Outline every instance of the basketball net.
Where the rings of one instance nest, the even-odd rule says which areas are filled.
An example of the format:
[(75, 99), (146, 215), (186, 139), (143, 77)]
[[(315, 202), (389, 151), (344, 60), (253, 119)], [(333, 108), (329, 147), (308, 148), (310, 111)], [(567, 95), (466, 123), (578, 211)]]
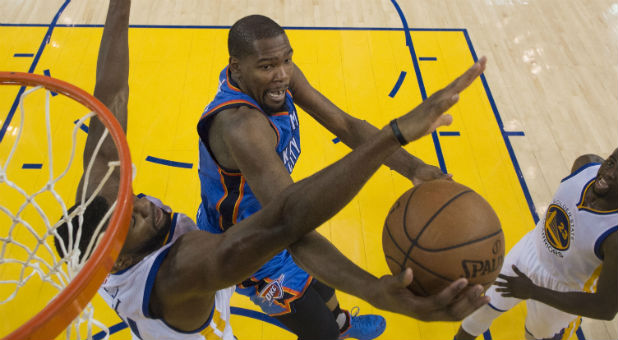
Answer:
[[(114, 201), (97, 226), (94, 235), (99, 235), (89, 240), (86, 250), (82, 255), (79, 248), (85, 210), (100, 192), (116, 168), (120, 166), (120, 161), (109, 162), (106, 174), (91, 194), (87, 196), (89, 179), (94, 162), (105, 139), (110, 138), (107, 128), (100, 138), (88, 162), (85, 172), (82, 193), (76, 202), (77, 208), (69, 213), (66, 205), (72, 205), (80, 175), (81, 164), (75, 157), (79, 142), (84, 143), (84, 137), (77, 134), (87, 130), (84, 124), (99, 114), (92, 111), (82, 115), (73, 124), (70, 141), (70, 153), (65, 149), (66, 143), (60, 150), (54, 142), (59, 130), (53, 126), (50, 111), (51, 98), (57, 94), (43, 86), (36, 86), (25, 91), (19, 98), (19, 126), (8, 126), (0, 154), (0, 208), (0, 308), (13, 311), (17, 308), (38, 311), (46, 306), (31, 306), (33, 292), (42, 292), (38, 300), (45, 304), (52, 301), (76, 279), (103, 238), (108, 231), (101, 232), (116, 210), (118, 199)], [(26, 164), (19, 170), (19, 164), (26, 158), (17, 151), (21, 151), (20, 142), (31, 143), (33, 138), (46, 139), (47, 149), (40, 151), (40, 156), (46, 155), (46, 169), (37, 173), (43, 184), (36, 189), (23, 173), (27, 169)], [(92, 339), (96, 329), (103, 332), (105, 340), (109, 337), (109, 330), (104, 324), (94, 318), (94, 307), (89, 301), (80, 313), (66, 328), (66, 339)], [(42, 121), (29, 108), (27, 116), (24, 104), (30, 95), (44, 91), (44, 133), (24, 136), (24, 126), (34, 126), (33, 119), (38, 121), (38, 130)], [(68, 242), (64, 242), (57, 232), (57, 228), (65, 222), (68, 226)], [(61, 251), (57, 251), (53, 241), (58, 240)], [(6, 150), (10, 139), (14, 139), (10, 150)], [(37, 317), (26, 316), (22, 323)], [(21, 324), (12, 324), (10, 332)], [(77, 226), (71, 221), (77, 216)], [(66, 156), (58, 158), (58, 153), (62, 153)], [(45, 335), (55, 337), (57, 333)], [(38, 169), (43, 169), (42, 163)]]

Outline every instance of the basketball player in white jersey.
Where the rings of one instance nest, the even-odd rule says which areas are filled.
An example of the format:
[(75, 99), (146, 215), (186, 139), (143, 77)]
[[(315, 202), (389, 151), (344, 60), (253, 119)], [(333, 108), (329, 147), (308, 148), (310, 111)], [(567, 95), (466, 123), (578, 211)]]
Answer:
[(520, 302), (526, 299), (527, 311), (525, 333), (527, 339), (568, 339), (579, 327), (581, 316), (598, 319), (611, 320), (615, 317), (618, 309), (618, 148), (605, 160), (596, 155), (583, 155), (573, 163), (571, 174), (562, 181), (545, 215), (533, 230), (524, 236), (507, 254), (499, 280), (486, 292), (492, 301), (466, 318), (455, 339), (473, 339), (488, 329), (494, 319)]
[[(444, 89), (435, 94), (416, 108), (380, 130), (374, 137), (337, 162), (312, 176), (287, 188), (261, 210), (221, 235), (197, 230), (196, 224), (186, 215), (175, 213), (157, 199), (143, 195), (134, 196), (134, 207), (127, 237), (117, 260), (99, 292), (107, 302), (130, 327), (135, 339), (234, 339), (229, 323), (229, 298), (232, 290), (227, 288), (242, 280), (255, 271), (275, 254), (281, 251), (327, 220), (345, 206), (386, 158), (400, 149), (401, 145), (425, 135), (441, 125), (450, 124), (451, 116), (441, 114), (458, 101), (458, 94), (483, 72), (486, 63), (484, 57), (465, 73)], [(356, 294), (376, 307), (423, 320), (459, 320), (487, 302), (487, 298), (481, 296), (482, 286), (467, 287), (466, 279), (459, 279), (437, 295), (426, 297), (415, 296), (406, 287), (412, 282), (412, 271), (408, 269), (396, 277), (387, 275), (379, 279), (360, 269), (354, 273), (341, 273), (352, 278)], [(127, 119), (129, 58), (128, 45), (129, 0), (111, 0), (99, 52), (94, 94), (114, 113), (125, 130)], [(115, 198), (119, 182), (116, 170), (97, 197), (85, 210), (80, 249), (83, 255), (88, 239), (98, 236), (93, 231)], [(118, 159), (112, 140), (108, 137), (102, 144), (86, 186), (82, 177), (76, 196), (78, 202), (83, 187), (89, 197), (105, 175), (108, 161)], [(96, 119), (91, 119), (84, 154), (84, 172), (105, 127)], [(57, 229), (59, 236), (67, 242), (69, 230), (77, 234), (77, 228), (69, 229), (66, 223)], [(76, 216), (72, 222), (73, 227), (79, 225)]]

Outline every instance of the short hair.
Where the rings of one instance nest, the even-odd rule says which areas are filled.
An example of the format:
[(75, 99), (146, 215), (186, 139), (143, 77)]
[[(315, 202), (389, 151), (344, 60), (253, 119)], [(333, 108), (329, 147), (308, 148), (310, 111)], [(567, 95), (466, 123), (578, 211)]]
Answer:
[(228, 37), (228, 50), (231, 57), (242, 58), (255, 53), (253, 45), (254, 41), (263, 39), (276, 37), (285, 33), (284, 29), (281, 26), (271, 19), (262, 15), (250, 15), (238, 20), (230, 29)]
[[(91, 239), (98, 237), (98, 235), (94, 235), (97, 227), (109, 209), (109, 205), (105, 198), (101, 196), (96, 196), (91, 203), (87, 206), (83, 215), (83, 222), (81, 230), (81, 237), (79, 241), (78, 248), (80, 251), (79, 260), (81, 263)], [(66, 221), (56, 229), (57, 235), (54, 240), (56, 250), (62, 259), (65, 255), (61, 243), (64, 244), (66, 251), (71, 251), (67, 248), (69, 243), (69, 227)], [(75, 245), (78, 229), (79, 231), (79, 216), (77, 215), (71, 219), (72, 227), (72, 239)], [(70, 215), (80, 204), (78, 203), (70, 208), (67, 215)], [(100, 233), (108, 227), (105, 225), (101, 228)]]

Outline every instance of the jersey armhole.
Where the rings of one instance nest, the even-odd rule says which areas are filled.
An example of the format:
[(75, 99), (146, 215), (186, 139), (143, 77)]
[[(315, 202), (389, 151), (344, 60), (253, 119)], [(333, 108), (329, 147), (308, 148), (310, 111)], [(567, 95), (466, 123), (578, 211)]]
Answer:
[(607, 230), (601, 235), (598, 238), (595, 242), (594, 248), (594, 252), (597, 257), (601, 260), (603, 260), (603, 256), (601, 254), (601, 247), (603, 243), (603, 241), (609, 237), (612, 233), (617, 231), (618, 229), (618, 225), (612, 227)]
[(592, 166), (599, 165), (602, 163), (595, 162), (591, 162), (593, 163), (589, 163), (585, 164), (566, 177), (561, 180), (561, 183), (575, 176), (587, 168), (591, 167)]

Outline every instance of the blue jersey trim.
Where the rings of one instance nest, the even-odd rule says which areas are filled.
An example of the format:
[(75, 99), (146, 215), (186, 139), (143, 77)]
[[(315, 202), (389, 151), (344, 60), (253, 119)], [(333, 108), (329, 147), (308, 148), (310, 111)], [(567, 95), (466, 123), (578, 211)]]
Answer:
[(168, 233), (167, 238), (164, 244), (165, 245), (169, 244), (173, 239), (174, 234), (177, 223), (178, 215), (180, 214), (176, 213), (173, 213), (173, 216), (169, 232)]
[(170, 248), (169, 247), (159, 253), (154, 261), (147, 278), (146, 283), (142, 305), (142, 311), (145, 316), (149, 318), (152, 318), (149, 312), (149, 306), (150, 298), (154, 284), (155, 279), (161, 264), (163, 260), (168, 253)]
[(561, 180), (561, 183), (580, 173), (582, 171), (592, 166), (599, 165), (602, 163), (594, 162), (592, 163), (588, 163), (582, 166), (566, 177)]
[(503, 310), (496, 307), (490, 303), (488, 303), (488, 306), (497, 311), (503, 313), (507, 311), (508, 310)]
[(149, 304), (152, 291), (154, 284), (155, 279), (161, 264), (169, 252), (170, 248), (169, 247), (160, 252), (154, 261), (146, 281), (146, 286), (144, 292), (144, 296), (142, 304), (142, 313), (148, 318), (161, 320), (166, 326), (175, 331), (180, 333), (187, 334), (191, 334), (200, 332), (208, 326), (212, 320), (214, 314), (215, 306), (214, 304), (211, 312), (208, 319), (202, 326), (197, 329), (193, 331), (183, 331), (176, 328), (168, 324), (162, 319), (158, 318), (154, 318), (150, 315), (149, 310)]
[(613, 227), (612, 227), (604, 232), (596, 241), (594, 247), (594, 252), (597, 257), (601, 260), (603, 260), (603, 256), (601, 254), (601, 246), (603, 242), (609, 235), (618, 230), (618, 225)]

